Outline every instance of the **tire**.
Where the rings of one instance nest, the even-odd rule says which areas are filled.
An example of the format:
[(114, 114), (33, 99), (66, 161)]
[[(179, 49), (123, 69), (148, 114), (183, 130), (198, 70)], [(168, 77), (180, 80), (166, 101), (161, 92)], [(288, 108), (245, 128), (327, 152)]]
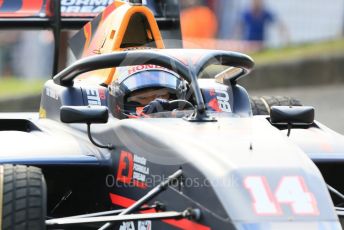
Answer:
[(45, 229), (46, 205), (46, 187), (43, 175), (40, 169), (32, 166), (12, 165), (0, 165), (0, 212), (1, 216), (0, 225), (0, 229), (7, 230), (29, 230), (33, 229), (38, 230)]
[(250, 97), (250, 101), (253, 115), (269, 115), (271, 106), (302, 106), (301, 102), (298, 100), (291, 97), (281, 96), (264, 96), (262, 97)]

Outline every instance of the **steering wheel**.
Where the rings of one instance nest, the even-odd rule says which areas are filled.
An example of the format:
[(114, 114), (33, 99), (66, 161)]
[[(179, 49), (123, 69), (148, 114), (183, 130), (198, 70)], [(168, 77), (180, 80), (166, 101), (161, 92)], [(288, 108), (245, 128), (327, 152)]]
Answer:
[(194, 109), (194, 107), (189, 101), (180, 99), (176, 100), (170, 101), (159, 99), (155, 99), (155, 100), (149, 103), (144, 109), (145, 114), (150, 114), (162, 112), (177, 110), (190, 109)]
[(180, 99), (176, 100), (169, 101), (169, 108), (171, 111), (177, 109), (177, 110), (190, 109), (194, 109), (194, 108), (193, 104), (186, 100)]

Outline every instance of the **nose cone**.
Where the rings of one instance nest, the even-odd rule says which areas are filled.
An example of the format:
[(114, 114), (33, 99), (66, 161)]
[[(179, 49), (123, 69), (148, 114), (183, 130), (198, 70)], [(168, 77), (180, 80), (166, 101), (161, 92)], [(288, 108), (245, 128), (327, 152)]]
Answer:
[[(151, 146), (161, 146), (159, 150), (152, 148), (143, 149), (141, 143), (138, 152), (146, 154), (148, 161), (158, 161), (155, 163), (170, 165), (190, 165), (207, 178), (211, 186), (231, 220), (238, 225), (245, 223), (284, 223), (280, 226), (291, 226), (295, 223), (312, 223), (316, 225), (321, 222), (331, 222), (334, 226), (338, 224), (338, 219), (334, 211), (332, 202), (325, 183), (320, 173), (314, 164), (304, 152), (290, 141), (285, 135), (275, 128), (264, 118), (241, 118), (233, 116), (234, 117), (218, 118), (216, 123), (192, 123), (179, 119), (143, 119), (141, 126), (131, 125), (139, 131), (138, 137), (144, 137), (150, 140)], [(210, 201), (204, 200), (205, 204)], [(135, 142), (140, 141), (131, 139)]]

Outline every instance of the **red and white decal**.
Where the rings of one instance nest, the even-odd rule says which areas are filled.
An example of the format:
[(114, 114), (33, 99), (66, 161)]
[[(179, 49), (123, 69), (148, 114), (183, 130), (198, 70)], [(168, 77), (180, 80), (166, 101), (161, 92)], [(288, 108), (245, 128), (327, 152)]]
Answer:
[(227, 91), (225, 90), (215, 90), (218, 103), (220, 109), (224, 112), (232, 112), (231, 107), (229, 101), (229, 95)]
[(212, 88), (208, 91), (210, 98), (206, 98), (207, 102), (207, 106), (213, 110), (213, 111), (220, 112), (232, 112), (230, 104), (230, 98), (228, 93), (226, 89), (218, 89)]
[(132, 184), (137, 187), (143, 188), (147, 188), (146, 181), (146, 176), (149, 175), (149, 168), (145, 165), (147, 164), (147, 160), (143, 157), (138, 156), (126, 151), (121, 151), (119, 162), (119, 164), (117, 174), (117, 181), (119, 181), (125, 184)]
[(253, 201), (253, 209), (257, 215), (282, 215), (281, 204), (285, 204), (289, 206), (295, 215), (319, 215), (319, 210), (314, 196), (308, 189), (305, 183), (303, 178), (299, 176), (286, 176), (282, 177), (276, 190), (273, 194), (271, 188), (268, 183), (266, 177), (262, 176), (249, 176), (245, 178), (244, 183), (245, 188), (249, 190), (251, 196)]

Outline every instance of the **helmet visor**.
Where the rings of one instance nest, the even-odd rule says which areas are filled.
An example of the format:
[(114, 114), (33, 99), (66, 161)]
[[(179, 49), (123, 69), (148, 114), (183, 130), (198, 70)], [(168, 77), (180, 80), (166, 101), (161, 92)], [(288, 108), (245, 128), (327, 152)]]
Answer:
[(180, 84), (180, 79), (176, 76), (166, 71), (158, 70), (151, 70), (149, 71), (143, 71), (132, 75), (123, 80), (121, 84), (124, 90), (128, 93), (132, 92), (136, 90), (148, 88), (167, 88), (175, 90), (177, 89), (179, 84)]

